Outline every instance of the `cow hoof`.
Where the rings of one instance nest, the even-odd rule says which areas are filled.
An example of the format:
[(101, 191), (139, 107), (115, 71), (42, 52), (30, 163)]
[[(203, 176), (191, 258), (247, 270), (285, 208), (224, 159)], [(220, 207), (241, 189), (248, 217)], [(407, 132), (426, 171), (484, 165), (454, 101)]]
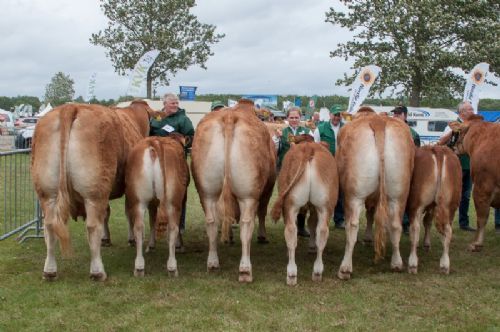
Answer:
[(175, 253), (178, 254), (182, 254), (186, 252), (186, 250), (184, 246), (178, 246), (180, 247), (175, 247)]
[(144, 277), (145, 273), (144, 269), (135, 269), (134, 272), (134, 276), (137, 277)]
[(450, 271), (449, 267), (442, 267), (444, 266), (440, 267), (440, 273), (445, 275), (449, 275)]
[(102, 239), (101, 242), (101, 246), (104, 247), (111, 247), (112, 245), (111, 240), (109, 239)]
[(106, 280), (107, 278), (107, 276), (105, 272), (101, 272), (99, 273), (91, 273), (90, 275), (90, 279), (93, 281), (101, 281), (101, 282)]
[(417, 266), (409, 266), (408, 269), (408, 273), (411, 274), (417, 274)]
[(128, 240), (128, 246), (130, 247), (134, 247), (136, 246), (136, 242), (135, 239), (133, 240)]
[(423, 248), (425, 252), (430, 252), (430, 245), (424, 245)]
[(314, 273), (313, 271), (312, 277), (312, 281), (317, 282), (321, 282), (322, 280), (322, 274), (318, 273)]
[(398, 272), (398, 273), (403, 271), (403, 266), (401, 265), (393, 265), (395, 266), (391, 266), (391, 270), (394, 272)]
[(337, 277), (342, 280), (349, 280), (351, 277), (351, 272), (347, 271), (343, 271), (339, 270), (338, 274), (337, 272)]
[(43, 279), (47, 281), (55, 281), (57, 278), (57, 272), (43, 272)]
[(482, 245), (474, 244), (470, 244), (469, 247), (469, 251), (474, 252), (479, 252), (481, 251), (483, 247)]
[(287, 276), (287, 285), (289, 286), (293, 286), (297, 285), (297, 276)]
[(209, 262), (207, 265), (207, 271), (209, 272), (214, 271), (218, 271), (220, 267), (218, 262)]
[(253, 280), (252, 276), (251, 271), (240, 271), (239, 274), (239, 282), (242, 283), (251, 283)]
[(148, 246), (145, 251), (147, 253), (156, 251), (155, 250), (155, 246)]
[(370, 239), (364, 239), (363, 242), (364, 245), (367, 246), (372, 246), (372, 240)]
[(269, 242), (266, 237), (262, 236), (258, 236), (257, 239), (257, 243), (262, 244), (268, 244)]
[(176, 277), (174, 278), (178, 277), (178, 271), (177, 269), (173, 270), (175, 269), (169, 270), (167, 268), (167, 273), (169, 276), (170, 277)]

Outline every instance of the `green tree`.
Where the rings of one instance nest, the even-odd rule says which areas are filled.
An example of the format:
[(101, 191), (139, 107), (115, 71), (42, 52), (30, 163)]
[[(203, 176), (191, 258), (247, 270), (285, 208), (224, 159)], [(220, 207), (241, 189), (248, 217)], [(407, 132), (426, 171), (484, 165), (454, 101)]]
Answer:
[[(374, 0), (370, 1), (356, 0), (342, 0), (346, 5), (347, 11), (337, 11), (332, 8), (326, 14), (326, 21), (355, 32), (354, 40), (339, 44), (331, 54), (332, 57), (355, 58), (354, 69), (373, 63), (383, 68), (380, 79), (372, 88), (372, 94), (386, 91), (408, 99), (411, 106), (419, 106), (422, 99), (427, 98), (435, 101), (441, 98), (448, 100), (459, 95), (463, 92), (465, 81), (452, 67), (462, 68), (468, 73), (478, 62), (486, 62), (490, 64), (490, 71), (496, 74), (500, 73), (500, 20), (500, 3), (496, 0), (424, 0), (420, 1), (406, 0)], [(355, 77), (344, 75), (343, 79), (338, 80), (337, 84), (351, 84)]]
[(50, 102), (53, 106), (57, 106), (65, 103), (71, 101), (75, 93), (73, 85), (74, 85), (74, 81), (67, 75), (61, 72), (57, 72), (52, 78), (50, 83), (46, 86), (45, 95), (45, 103)]
[(112, 61), (115, 71), (122, 75), (134, 68), (135, 64), (144, 53), (153, 49), (157, 49), (161, 52), (147, 74), (147, 97), (151, 98), (152, 85), (156, 86), (160, 84), (168, 85), (170, 78), (176, 75), (179, 70), (186, 70), (189, 66), (197, 64), (206, 70), (205, 63), (212, 54), (210, 46), (218, 42), (225, 34), (215, 34), (215, 26), (199, 22), (196, 16), (190, 13), (190, 9), (196, 5), (194, 0), (101, 0), (101, 8), (109, 20), (107, 28), (91, 36), (90, 40), (91, 44), (103, 46), (107, 50), (106, 54)]

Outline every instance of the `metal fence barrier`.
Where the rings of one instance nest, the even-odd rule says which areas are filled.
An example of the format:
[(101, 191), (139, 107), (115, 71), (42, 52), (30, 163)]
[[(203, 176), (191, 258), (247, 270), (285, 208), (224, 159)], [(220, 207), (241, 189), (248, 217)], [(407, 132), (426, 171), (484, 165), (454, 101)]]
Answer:
[(0, 241), (16, 234), (20, 234), (17, 239), (21, 242), (29, 238), (34, 238), (43, 237), (43, 226), (41, 209), (32, 184), (30, 166), (31, 148), (0, 152)]

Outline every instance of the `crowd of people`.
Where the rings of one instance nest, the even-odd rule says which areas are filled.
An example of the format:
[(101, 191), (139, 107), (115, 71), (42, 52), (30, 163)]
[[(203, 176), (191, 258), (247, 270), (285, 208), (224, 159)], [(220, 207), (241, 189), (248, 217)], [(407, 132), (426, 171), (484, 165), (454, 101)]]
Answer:
[[(315, 142), (323, 142), (327, 143), (330, 153), (335, 156), (335, 152), (338, 147), (337, 135), (344, 124), (341, 117), (342, 109), (341, 105), (333, 105), (329, 110), (329, 121), (320, 121), (318, 112), (314, 112), (311, 119), (314, 125), (314, 130), (301, 125), (302, 112), (300, 108), (295, 106), (288, 109), (286, 113), (287, 127), (277, 130), (272, 138), (276, 148), (278, 159), (278, 172), (285, 155), (293, 142), (293, 136), (303, 134), (312, 136)], [(150, 136), (166, 136), (174, 132), (184, 135), (187, 142), (186, 149), (191, 145), (194, 134), (194, 127), (185, 110), (179, 107), (179, 99), (176, 94), (168, 93), (163, 96), (163, 110), (167, 115), (162, 119), (151, 119), (151, 124)], [(462, 197), (459, 209), (459, 226), (462, 231), (476, 231), (469, 224), (469, 218), (468, 214), (472, 184), (470, 169), (470, 161), (467, 155), (459, 156), (462, 167)], [(340, 192), (338, 202), (332, 218), (336, 229), (344, 229), (345, 225), (342, 192)], [(176, 251), (182, 252), (184, 248), (182, 238), (185, 228), (186, 206), (186, 198), (185, 196), (181, 218), (180, 231), (176, 246)], [(458, 105), (458, 121), (464, 121), (474, 110), (469, 102), (463, 102)], [(403, 105), (398, 105), (391, 112), (391, 116), (407, 124), (408, 109)], [(309, 233), (306, 229), (305, 224), (306, 215), (299, 213), (297, 220), (298, 236), (309, 237)], [(438, 144), (447, 144), (451, 137), (451, 130), (448, 126)], [(417, 147), (421, 145), (420, 138), (417, 132), (408, 124), (408, 128)], [(495, 230), (500, 234), (500, 209), (495, 209)], [(211, 105), (211, 111), (218, 111), (226, 106), (222, 101), (214, 101)], [(406, 212), (403, 217), (403, 232), (407, 234), (409, 227), (409, 219)]]

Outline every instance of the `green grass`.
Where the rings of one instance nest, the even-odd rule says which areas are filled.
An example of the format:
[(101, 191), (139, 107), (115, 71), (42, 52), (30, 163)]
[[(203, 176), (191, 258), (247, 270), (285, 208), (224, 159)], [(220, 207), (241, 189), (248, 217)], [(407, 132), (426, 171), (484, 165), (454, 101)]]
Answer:
[[(89, 280), (89, 251), (83, 222), (71, 222), (71, 232), (75, 256), (69, 259), (58, 258), (59, 280), (45, 283), (41, 278), (45, 255), (44, 240), (30, 240), (20, 245), (12, 239), (0, 242), (0, 331), (50, 330), (71, 331), (184, 331), (196, 330), (213, 331), (299, 331), (374, 330), (378, 331), (407, 330), (499, 331), (500, 324), (500, 235), (495, 234), (490, 216), (483, 252), (471, 254), (466, 249), (474, 234), (459, 231), (455, 220), (451, 251), (451, 275), (439, 275), (439, 259), (442, 246), (434, 229), (430, 253), (419, 251), (419, 275), (391, 272), (389, 268), (390, 250), (385, 259), (377, 264), (373, 262), (373, 249), (358, 242), (353, 256), (354, 272), (351, 280), (344, 282), (335, 277), (344, 253), (344, 232), (332, 228), (324, 257), (325, 271), (322, 283), (311, 282), (311, 275), (314, 256), (307, 254), (307, 241), (300, 238), (297, 252), (298, 286), (289, 288), (285, 283), (287, 255), (282, 223), (267, 222), (270, 244), (260, 245), (254, 240), (252, 244), (253, 284), (239, 284), (237, 280), (241, 247), (238, 239), (235, 246), (219, 244), (220, 272), (206, 273), (207, 243), (203, 215), (193, 184), (189, 191), (187, 226), (185, 237), (186, 253), (177, 255), (179, 278), (169, 277), (165, 271), (167, 255), (166, 241), (162, 240), (155, 251), (146, 255), (146, 277), (137, 279), (133, 275), (135, 249), (127, 247), (127, 229), (122, 200), (113, 201), (111, 227), (113, 247), (101, 249), (108, 279), (101, 284)], [(401, 252), (406, 265), (409, 252), (409, 239), (404, 235), (401, 242)], [(364, 230), (364, 220), (358, 239)], [(476, 225), (473, 217), (470, 225)]]

